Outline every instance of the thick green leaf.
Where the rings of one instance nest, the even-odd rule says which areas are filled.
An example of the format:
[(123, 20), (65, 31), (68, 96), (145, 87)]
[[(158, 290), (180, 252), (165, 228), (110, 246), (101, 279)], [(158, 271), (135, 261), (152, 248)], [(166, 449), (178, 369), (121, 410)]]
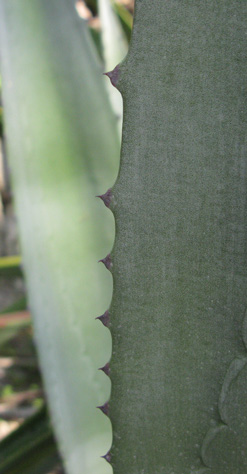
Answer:
[(118, 166), (119, 142), (116, 126), (96, 58), (86, 26), (78, 17), (68, 0), (0, 0), (1, 70), (3, 78), (3, 93), (7, 139), (20, 233), (24, 267), (31, 311), (33, 315), (36, 341), (56, 434), (69, 474), (107, 474), (112, 470), (100, 456), (105, 454), (111, 443), (110, 421), (95, 407), (102, 404), (109, 396), (110, 384), (105, 374), (97, 370), (109, 360), (111, 351), (110, 333), (95, 318), (104, 312), (109, 305), (112, 288), (112, 282), (103, 265), (98, 263), (112, 245), (114, 228), (112, 216), (95, 196), (104, 192), (115, 179)]
[(123, 140), (120, 173), (113, 190), (112, 207), (116, 220), (116, 239), (112, 256), (112, 269), (114, 281), (113, 298), (109, 313), (109, 322), (113, 340), (113, 353), (110, 366), (112, 385), (109, 413), (113, 427), (112, 463), (115, 474), (247, 474), (247, 294), (246, 290), (247, 276), (247, 132), (246, 82), (247, 72), (247, 2), (229, 0), (191, 1), (137, 0), (133, 36), (129, 55), (115, 74), (114, 81), (122, 93), (124, 102)]
[(92, 38), (96, 47), (96, 48), (98, 52), (99, 57), (103, 64), (103, 56), (102, 49), (101, 36), (99, 31), (95, 28), (90, 28), (89, 30)]

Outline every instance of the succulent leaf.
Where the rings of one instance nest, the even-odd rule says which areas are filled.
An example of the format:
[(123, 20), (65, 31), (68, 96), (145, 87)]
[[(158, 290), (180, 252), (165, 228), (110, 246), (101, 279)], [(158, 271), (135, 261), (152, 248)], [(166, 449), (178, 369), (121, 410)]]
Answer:
[[(177, 0), (165, 1), (136, 0), (134, 27), (130, 51), (119, 68), (118, 87), (123, 95), (124, 109), (123, 139), (120, 170), (117, 182), (112, 189), (115, 201), (113, 212), (116, 220), (116, 239), (112, 253), (114, 290), (110, 308), (113, 345), (111, 363), (112, 394), (109, 403), (113, 431), (112, 462), (114, 474), (194, 474), (203, 472), (213, 474), (247, 473), (246, 431), (246, 395), (247, 391), (246, 364), (246, 349), (243, 343), (242, 325), (247, 305), (246, 283), (247, 271), (246, 218), (247, 187), (246, 158), (246, 97), (247, 3), (240, 1), (181, 2)], [(230, 425), (222, 426), (225, 419)]]
[(112, 244), (114, 231), (113, 217), (94, 196), (103, 192), (116, 178), (120, 145), (116, 123), (108, 98), (98, 60), (85, 24), (67, 0), (0, 0), (1, 72), (3, 79), (3, 95), (7, 141), (21, 241), (23, 263), (39, 355), (56, 435), (69, 474), (106, 474), (112, 471), (100, 457), (107, 450), (111, 439), (110, 421), (95, 408), (109, 398), (110, 380), (97, 370), (110, 358), (110, 334), (94, 320), (109, 304), (112, 290), (111, 278), (97, 262)]

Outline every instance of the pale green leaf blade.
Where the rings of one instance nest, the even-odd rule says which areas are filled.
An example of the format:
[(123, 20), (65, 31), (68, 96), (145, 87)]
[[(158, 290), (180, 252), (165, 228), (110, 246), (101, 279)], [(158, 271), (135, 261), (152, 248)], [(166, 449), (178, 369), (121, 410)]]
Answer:
[(110, 421), (95, 407), (103, 404), (109, 396), (110, 384), (104, 373), (97, 371), (110, 359), (111, 347), (109, 332), (95, 318), (107, 310), (111, 297), (111, 278), (97, 261), (104, 256), (112, 245), (114, 228), (112, 217), (95, 196), (105, 191), (115, 179), (118, 166), (119, 141), (114, 119), (87, 30), (67, 0), (9, 0), (1, 0), (1, 66), (8, 147), (20, 233), (24, 267), (31, 311), (33, 315), (36, 341), (56, 434), (69, 474), (106, 474), (112, 470), (101, 457), (109, 449), (111, 441)]

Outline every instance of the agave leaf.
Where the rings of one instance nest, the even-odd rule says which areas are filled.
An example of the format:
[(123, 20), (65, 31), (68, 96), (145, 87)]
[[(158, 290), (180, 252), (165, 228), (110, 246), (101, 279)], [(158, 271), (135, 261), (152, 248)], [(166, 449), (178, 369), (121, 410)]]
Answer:
[(102, 48), (101, 37), (100, 33), (97, 29), (90, 27), (89, 30), (94, 43), (98, 53), (99, 58), (103, 63), (103, 57)]
[(116, 238), (111, 257), (114, 286), (113, 297), (108, 317), (113, 341), (112, 358), (110, 364), (112, 393), (108, 408), (113, 427), (113, 442), (111, 457), (114, 474), (200, 474), (247, 474), (247, 295), (246, 291), (247, 271), (247, 151), (246, 62), (247, 40), (246, 30), (247, 2), (227, 0), (218, 1), (136, 0), (134, 27), (130, 52), (118, 69), (118, 81), (113, 78), (124, 99), (124, 127), (120, 170), (117, 182), (112, 189), (112, 207), (116, 220)]
[(109, 398), (110, 384), (105, 374), (98, 370), (110, 357), (111, 345), (109, 332), (95, 319), (109, 306), (112, 288), (111, 278), (98, 262), (112, 245), (114, 228), (112, 216), (95, 196), (104, 192), (115, 179), (118, 166), (119, 142), (115, 120), (110, 107), (94, 50), (87, 29), (67, 0), (8, 0), (0, 0), (1, 34), (1, 66), (7, 140), (19, 225), (23, 260), (30, 306), (34, 321), (35, 336), (56, 435), (69, 474), (102, 474), (109, 473), (111, 469), (100, 456), (106, 453), (111, 441), (110, 421), (95, 408)]
[[(98, 0), (99, 10), (99, 16), (101, 24), (101, 29), (104, 63), (106, 71), (110, 71), (120, 62), (121, 62), (127, 53), (128, 47), (126, 38), (120, 22), (112, 6), (111, 0)], [(103, 78), (105, 79), (113, 109), (119, 122), (119, 130), (121, 133), (122, 123), (122, 97), (116, 89), (112, 87), (107, 78)]]

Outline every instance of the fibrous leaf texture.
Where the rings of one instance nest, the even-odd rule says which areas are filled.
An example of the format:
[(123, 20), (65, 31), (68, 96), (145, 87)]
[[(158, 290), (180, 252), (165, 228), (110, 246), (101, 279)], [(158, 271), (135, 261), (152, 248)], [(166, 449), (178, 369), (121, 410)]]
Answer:
[(133, 34), (129, 54), (112, 76), (123, 97), (124, 107), (123, 141), (120, 172), (112, 193), (111, 207), (116, 220), (116, 238), (111, 257), (114, 288), (108, 323), (113, 338), (113, 348), (110, 370), (112, 389), (109, 410), (113, 431), (111, 458), (114, 474), (241, 474), (247, 473), (247, 371), (245, 310), (247, 306), (246, 283), (246, 143), (247, 3), (242, 1), (219, 1), (137, 0)]

